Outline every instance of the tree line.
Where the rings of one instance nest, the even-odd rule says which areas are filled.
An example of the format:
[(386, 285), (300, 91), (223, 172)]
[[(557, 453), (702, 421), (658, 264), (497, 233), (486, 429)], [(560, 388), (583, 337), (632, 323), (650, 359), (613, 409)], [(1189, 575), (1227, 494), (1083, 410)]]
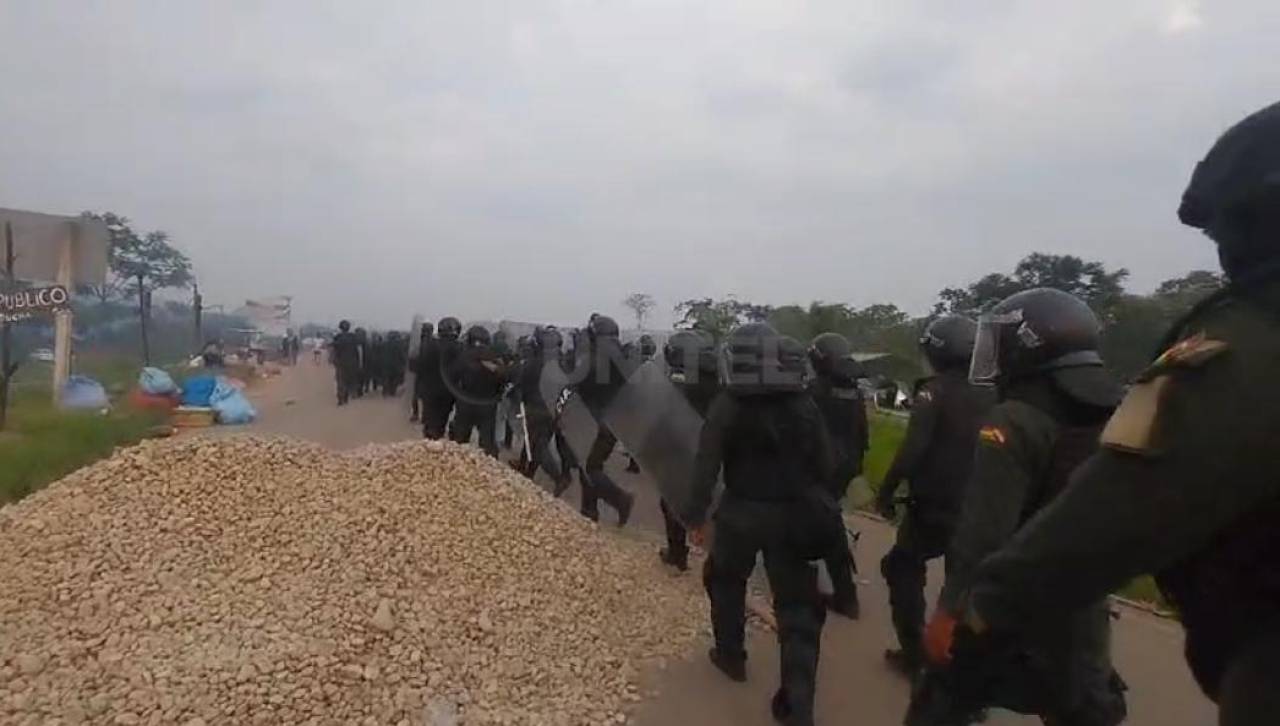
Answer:
[(1199, 300), (1221, 288), (1226, 283), (1220, 274), (1200, 269), (1162, 283), (1150, 294), (1131, 293), (1124, 288), (1130, 272), (1123, 268), (1110, 270), (1102, 263), (1073, 256), (1036, 252), (1022, 259), (1011, 272), (992, 272), (969, 283), (942, 289), (930, 314), (916, 318), (892, 304), (881, 303), (858, 308), (842, 303), (813, 302), (807, 306), (759, 304), (729, 296), (723, 299), (695, 298), (679, 302), (674, 309), (678, 327), (702, 329), (719, 338), (738, 323), (766, 321), (785, 334), (806, 342), (822, 332), (838, 332), (850, 339), (856, 350), (890, 354), (894, 357), (885, 374), (905, 380), (924, 374), (917, 343), (924, 329), (937, 316), (954, 313), (975, 317), (1013, 293), (1038, 287), (1056, 288), (1078, 296), (1092, 307), (1103, 324), (1102, 353), (1113, 373), (1123, 379), (1132, 378), (1148, 364), (1161, 337), (1169, 326)]

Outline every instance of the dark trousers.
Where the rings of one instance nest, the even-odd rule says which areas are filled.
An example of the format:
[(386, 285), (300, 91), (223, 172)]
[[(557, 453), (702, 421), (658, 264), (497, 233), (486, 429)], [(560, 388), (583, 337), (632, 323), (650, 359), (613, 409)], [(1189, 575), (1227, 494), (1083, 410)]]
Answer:
[(1280, 682), (1280, 628), (1273, 628), (1244, 646), (1232, 660), (1220, 684), (1218, 696), (1220, 726), (1261, 726), (1275, 721), (1280, 711), (1280, 690), (1276, 687)]
[(909, 510), (898, 530), (895, 544), (881, 561), (881, 572), (888, 586), (893, 623), (900, 645), (904, 652), (913, 657), (921, 655), (921, 639), (927, 607), (924, 593), (928, 561), (944, 555), (953, 530), (948, 524), (950, 518), (922, 516), (918, 510)]
[(672, 559), (679, 562), (686, 562), (688, 556), (687, 531), (683, 524), (678, 520), (665, 499), (660, 499), (660, 507), (663, 518), (667, 542), (667, 551)]
[(616, 510), (621, 511), (629, 506), (631, 495), (614, 481), (604, 470), (604, 465), (617, 443), (617, 438), (607, 429), (601, 426), (588, 454), (584, 474), (581, 478), (582, 488), (582, 514), (596, 521), (599, 517), (598, 503), (601, 499)]
[(447, 392), (428, 392), (423, 395), (421, 419), (422, 417), (424, 438), (435, 440), (444, 438), (447, 425), (455, 404), (455, 400), (452, 394)]
[(352, 366), (345, 366), (339, 365), (335, 367), (335, 373), (338, 404), (345, 405), (355, 391), (358, 384), (359, 373), (358, 369)]
[(745, 659), (745, 617), (747, 584), (759, 554), (763, 553), (764, 566), (773, 596), (773, 605), (778, 627), (781, 674), (780, 686), (792, 713), (789, 724), (811, 724), (822, 628), (826, 613), (818, 593), (816, 568), (801, 555), (785, 544), (786, 523), (777, 520), (785, 514), (775, 504), (737, 501), (727, 498), (717, 513), (710, 555), (704, 568), (704, 584), (711, 602), (712, 622), (716, 646), (721, 655), (730, 659)]
[(837, 606), (844, 606), (857, 602), (858, 596), (854, 576), (857, 570), (855, 561), (846, 537), (841, 537), (838, 546), (824, 558), (825, 566), (832, 583), (833, 591), (832, 596)]
[(531, 479), (536, 475), (536, 471), (540, 468), (558, 484), (564, 482), (568, 475), (567, 469), (563, 469), (550, 454), (550, 445), (556, 433), (552, 421), (546, 418), (528, 415), (526, 410), (525, 426), (528, 436), (527, 442), (528, 454), (521, 452), (520, 472)]
[(470, 442), (474, 431), (479, 431), (479, 442), (481, 449), (494, 458), (498, 456), (496, 437), (496, 404), (487, 404), (458, 403), (452, 431), (452, 441), (465, 444)]

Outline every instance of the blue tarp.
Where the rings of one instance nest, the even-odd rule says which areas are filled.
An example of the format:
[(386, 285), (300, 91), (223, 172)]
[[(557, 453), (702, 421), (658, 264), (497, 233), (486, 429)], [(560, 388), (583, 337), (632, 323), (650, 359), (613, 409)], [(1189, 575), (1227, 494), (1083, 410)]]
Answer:
[(142, 371), (139, 377), (139, 387), (142, 392), (149, 395), (168, 396), (178, 392), (178, 387), (167, 372), (158, 368), (146, 367)]
[(184, 383), (182, 391), (182, 405), (190, 407), (209, 407), (211, 397), (218, 382), (214, 376), (198, 376), (187, 379)]
[(256, 417), (256, 410), (240, 390), (233, 386), (223, 378), (219, 378), (210, 397), (209, 406), (214, 409), (219, 423), (226, 425), (235, 425), (251, 423)]
[(109, 408), (110, 404), (105, 390), (101, 384), (88, 377), (74, 375), (69, 377), (62, 389), (59, 401), (60, 408), (71, 410), (87, 410), (100, 411)]

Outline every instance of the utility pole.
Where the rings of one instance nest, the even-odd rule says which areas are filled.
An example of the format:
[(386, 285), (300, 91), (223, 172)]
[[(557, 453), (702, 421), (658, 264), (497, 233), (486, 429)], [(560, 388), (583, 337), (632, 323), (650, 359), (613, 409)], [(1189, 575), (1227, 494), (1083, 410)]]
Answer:
[(202, 325), (203, 299), (199, 291), (198, 282), (193, 285), (193, 301), (192, 306), (194, 314), (194, 352), (199, 353), (203, 347)]
[[(11, 379), (18, 367), (11, 361), (12, 353), (11, 324), (7, 319), (0, 324), (0, 431), (4, 430), (7, 420), (7, 412)], [(4, 285), (1, 289), (8, 294), (14, 292), (14, 250), (12, 224), (6, 221), (4, 233)]]

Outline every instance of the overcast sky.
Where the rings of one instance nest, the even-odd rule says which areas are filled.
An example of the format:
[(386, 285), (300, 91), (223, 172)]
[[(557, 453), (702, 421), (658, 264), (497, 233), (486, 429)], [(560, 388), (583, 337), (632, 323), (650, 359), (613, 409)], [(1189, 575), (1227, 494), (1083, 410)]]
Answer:
[(237, 304), (247, 297), (292, 293), (300, 316), (325, 322), (343, 315), (375, 325), (406, 325), (411, 313), (576, 322), (595, 309), (625, 316), (619, 302), (627, 292), (648, 291), (659, 300), (658, 323), (681, 298), (731, 294), (756, 302), (891, 302), (924, 313), (939, 290), (1012, 265), (1030, 251), (1069, 253), (1132, 269), (1131, 289), (1147, 290), (1163, 279), (1215, 263), (1208, 241), (1176, 223), (1174, 211), (1191, 168), (1226, 125), (1280, 97), (1280, 3), (1270, 0), (1078, 0), (1074, 2), (789, 0), (407, 0), (403, 2), (4, 0), (0, 19), (0, 205), (44, 211), (114, 210), (144, 229), (163, 228), (192, 257), (208, 301)]

